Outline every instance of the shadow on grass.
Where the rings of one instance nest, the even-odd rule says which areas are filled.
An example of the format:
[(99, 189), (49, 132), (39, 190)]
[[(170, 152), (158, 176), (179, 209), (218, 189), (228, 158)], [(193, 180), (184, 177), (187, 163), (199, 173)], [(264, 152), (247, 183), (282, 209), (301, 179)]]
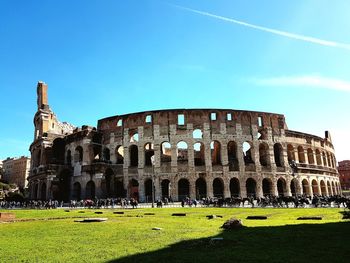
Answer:
[[(146, 262), (163, 262), (167, 263), (176, 262), (182, 263), (189, 262), (235, 262), (262, 262), (266, 263), (275, 262), (325, 262), (329, 263), (342, 262), (350, 262), (350, 222), (339, 222), (339, 223), (291, 225), (272, 227), (246, 227), (236, 230), (227, 230), (214, 237), (184, 241), (170, 245), (168, 247), (155, 251), (147, 253), (134, 255), (109, 261), (109, 263)], [(222, 237), (223, 240), (212, 241), (216, 237)]]

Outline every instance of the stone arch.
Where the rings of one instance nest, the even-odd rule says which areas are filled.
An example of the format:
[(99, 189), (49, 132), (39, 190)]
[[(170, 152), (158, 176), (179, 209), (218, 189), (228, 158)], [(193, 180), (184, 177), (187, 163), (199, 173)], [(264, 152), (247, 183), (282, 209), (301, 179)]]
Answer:
[(171, 144), (168, 142), (166, 141), (161, 144), (161, 163), (170, 163), (171, 161)]
[(333, 193), (330, 182), (328, 181), (327, 180), (327, 185), (328, 193), (329, 195), (333, 195)]
[(316, 149), (315, 153), (316, 151), (316, 164), (318, 165), (322, 165), (321, 154), (319, 150), (320, 149)]
[(314, 153), (312, 149), (310, 148), (307, 149), (308, 163), (311, 164), (315, 164), (314, 155)]
[(81, 186), (79, 182), (75, 182), (73, 185), (72, 198), (74, 200), (79, 200), (77, 201), (81, 200)]
[[(146, 202), (151, 202), (152, 200), (152, 187), (154, 187), (153, 184), (152, 179), (148, 178), (150, 179), (145, 180), (144, 185), (145, 192), (145, 196)], [(155, 193), (155, 191), (153, 191), (153, 196)]]
[(115, 154), (116, 158), (116, 164), (123, 164), (124, 162), (124, 147), (122, 145), (118, 145), (116, 148)]
[[(120, 198), (125, 197), (125, 192), (126, 192), (124, 188), (123, 179), (121, 178), (114, 178), (114, 193), (115, 197)], [(131, 197), (132, 197), (138, 200), (138, 194), (136, 197), (132, 194), (135, 192), (138, 193), (138, 182), (136, 185), (136, 191), (132, 191), (134, 190), (132, 188), (130, 192), (131, 193)], [(131, 182), (131, 188), (133, 187)]]
[(243, 154), (245, 166), (246, 165), (254, 164), (254, 161), (253, 156), (254, 156), (252, 152), (253, 151), (253, 147), (251, 142), (246, 141), (244, 142), (243, 143)]
[(188, 197), (190, 196), (190, 184), (188, 180), (183, 178), (178, 181), (178, 200), (183, 200)]
[(221, 145), (219, 141), (213, 141), (210, 143), (211, 155), (212, 166), (219, 165), (221, 165)]
[(326, 154), (328, 167), (331, 167), (332, 166), (329, 153), (327, 151)]
[(144, 147), (145, 161), (145, 166), (152, 166), (152, 162), (151, 158), (154, 154), (154, 147), (153, 143), (146, 143)]
[(46, 183), (42, 183), (40, 191), (40, 199), (42, 200), (46, 200), (46, 190), (47, 186), (46, 188)]
[(260, 143), (259, 148), (259, 161), (261, 166), (268, 166), (270, 163), (269, 152), (269, 148), (267, 144), (268, 143), (262, 142), (264, 143)]
[(105, 147), (103, 150), (103, 160), (109, 162), (110, 160), (110, 151), (108, 147)]
[(290, 144), (287, 145), (287, 150), (288, 162), (291, 163), (293, 161), (295, 161), (295, 154), (294, 147)]
[(286, 182), (284, 178), (279, 178), (277, 181), (277, 187), (278, 195), (281, 196), (285, 196), (286, 194)]
[(167, 179), (165, 179), (161, 181), (161, 190), (163, 200), (165, 198), (169, 198), (170, 196), (170, 181)]
[(290, 183), (290, 187), (292, 196), (296, 196), (297, 195), (298, 187), (298, 180), (295, 178), (293, 178)]
[(310, 195), (310, 187), (309, 183), (307, 179), (303, 179), (302, 182), (302, 184), (303, 194)]
[(138, 147), (135, 145), (131, 145), (129, 148), (130, 167), (137, 167), (138, 165)]
[[(136, 179), (132, 178), (134, 179), (129, 180), (129, 184), (128, 185), (130, 198), (135, 198), (133, 199), (139, 200), (139, 183)], [(124, 191), (125, 191), (123, 186), (123, 196), (125, 196)]]
[(322, 152), (323, 166), (327, 166), (327, 159), (325, 153), (326, 152)]
[(230, 189), (231, 197), (239, 197), (240, 195), (240, 186), (239, 179), (234, 177), (230, 181)]
[(108, 199), (108, 197), (112, 197), (113, 193), (113, 181), (114, 173), (112, 169), (111, 168), (107, 168), (105, 172), (105, 189), (102, 190), (105, 190), (105, 195)]
[(74, 156), (74, 162), (82, 162), (83, 160), (83, 148), (81, 146), (77, 146), (75, 149)]
[(182, 141), (181, 141), (177, 143), (177, 160), (178, 164), (187, 164), (188, 160), (188, 146), (186, 142)]
[(332, 180), (331, 184), (333, 192), (333, 195), (337, 195), (337, 193), (334, 182)]
[(65, 143), (64, 139), (60, 138), (56, 138), (53, 142), (52, 151), (52, 163), (57, 164), (64, 164), (65, 150)]
[(313, 179), (311, 183), (312, 185), (313, 196), (314, 195), (319, 195), (320, 193), (319, 194), (319, 189), (317, 180)]
[(199, 200), (207, 197), (207, 187), (206, 182), (204, 178), (201, 177), (197, 179), (195, 184), (196, 190), (196, 199)]
[(264, 178), (262, 181), (262, 185), (263, 193), (264, 196), (269, 195), (273, 195), (272, 188), (272, 180), (268, 178)]
[(230, 141), (227, 146), (227, 150), (229, 166), (229, 171), (239, 171), (239, 164), (237, 154), (237, 145), (235, 141)]
[(101, 158), (102, 144), (102, 134), (98, 133), (96, 133), (93, 135), (92, 142), (92, 150), (90, 150), (90, 152), (92, 155), (90, 159), (99, 159)]
[(299, 163), (305, 163), (305, 157), (304, 148), (302, 146), (298, 146), (298, 153)]
[(194, 151), (194, 165), (197, 166), (201, 166), (205, 165), (205, 151), (204, 144), (201, 142), (197, 142), (193, 145)]
[(327, 196), (327, 188), (325, 183), (322, 179), (320, 182), (321, 193), (323, 196)]
[(53, 199), (66, 202), (69, 201), (70, 197), (70, 189), (71, 175), (71, 171), (67, 169), (63, 169), (57, 177), (58, 180), (52, 182), (52, 189)]
[(129, 134), (130, 138), (130, 143), (137, 143), (139, 140), (139, 135), (137, 131), (134, 130), (129, 132), (131, 133)]
[(67, 165), (71, 165), (72, 163), (72, 157), (71, 150), (68, 150), (66, 154), (66, 163)]
[(215, 178), (213, 181), (213, 195), (214, 197), (218, 197), (223, 198), (224, 196), (224, 183), (222, 179), (220, 178)]
[(279, 143), (275, 143), (274, 146), (274, 160), (277, 167), (282, 167), (284, 165), (283, 152), (283, 148), (281, 144)]
[(256, 197), (256, 185), (257, 187), (256, 181), (252, 178), (248, 178), (246, 181), (246, 190), (247, 196), (249, 196)]
[(94, 199), (95, 197), (95, 185), (94, 181), (91, 180), (87, 182), (86, 187), (86, 193), (85, 195), (86, 199)]

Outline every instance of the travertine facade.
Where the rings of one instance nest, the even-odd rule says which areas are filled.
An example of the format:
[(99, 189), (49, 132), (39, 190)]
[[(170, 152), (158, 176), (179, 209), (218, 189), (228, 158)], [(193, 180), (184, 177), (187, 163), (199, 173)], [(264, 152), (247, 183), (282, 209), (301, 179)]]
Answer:
[[(333, 195), (340, 193), (339, 177), (336, 168), (335, 154), (330, 135), (327, 131), (324, 138), (299, 132), (288, 130), (284, 116), (280, 114), (224, 109), (181, 109), (150, 111), (110, 117), (98, 121), (97, 129), (86, 126), (75, 128), (68, 124), (60, 125), (47, 103), (47, 85), (39, 81), (38, 86), (38, 111), (34, 117), (35, 131), (35, 138), (30, 148), (32, 156), (32, 168), (30, 178), (31, 197), (35, 199), (46, 199), (53, 198), (65, 200), (98, 197), (135, 197), (142, 201), (147, 201), (151, 199), (153, 177), (156, 198), (170, 197), (174, 200), (180, 200), (187, 196), (191, 198), (245, 196), (249, 195), (260, 196), (265, 194), (280, 195), (305, 194)], [(155, 158), (154, 166), (150, 159), (154, 154)]]
[(340, 161), (338, 164), (338, 171), (340, 175), (340, 183), (343, 190), (350, 190), (350, 160), (343, 160), (345, 161)]
[(30, 169), (30, 159), (29, 157), (21, 156), (22, 157), (14, 158), (8, 158), (4, 160), (3, 161), (4, 176), (3, 180), (9, 183), (10, 184), (16, 184), (18, 187), (23, 188), (27, 187), (28, 183), (27, 179), (29, 175)]

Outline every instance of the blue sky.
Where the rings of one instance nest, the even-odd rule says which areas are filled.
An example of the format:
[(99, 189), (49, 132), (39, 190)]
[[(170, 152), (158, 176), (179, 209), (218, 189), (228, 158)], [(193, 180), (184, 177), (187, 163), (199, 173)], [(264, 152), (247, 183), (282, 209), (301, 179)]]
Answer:
[(10, 156), (29, 155), (28, 149), (34, 134), (33, 119), (36, 109), (36, 84), (39, 79), (49, 84), (49, 104), (60, 120), (69, 122), (77, 126), (85, 124), (96, 126), (98, 119), (119, 114), (157, 109), (178, 108), (227, 108), (273, 112), (285, 114), (289, 129), (310, 133), (323, 137), (325, 129), (331, 132), (338, 160), (350, 159), (350, 139), (349, 103), (350, 95), (350, 18), (350, 1), (302, 0), (287, 1), (271, 0), (210, 0), (165, 1), (155, 0), (101, 1), (75, 0), (46, 1), (31, 0), (1, 0), (0, 5), (0, 78), (1, 99), (0, 160)]

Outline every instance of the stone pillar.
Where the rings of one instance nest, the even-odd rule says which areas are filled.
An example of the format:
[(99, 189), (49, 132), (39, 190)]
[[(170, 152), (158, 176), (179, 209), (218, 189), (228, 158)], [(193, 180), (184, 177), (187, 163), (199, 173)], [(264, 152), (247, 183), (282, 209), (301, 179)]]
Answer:
[(276, 178), (273, 178), (272, 180), (271, 191), (273, 196), (278, 196), (278, 193), (277, 182)]
[(256, 180), (256, 196), (259, 197), (263, 197), (262, 181), (260, 178)]
[(190, 194), (190, 198), (194, 199), (195, 197), (196, 199), (196, 193), (195, 180), (189, 180)]
[(145, 151), (144, 146), (140, 145), (137, 144), (138, 150), (138, 168), (140, 169), (144, 168), (145, 164)]
[(291, 181), (290, 180), (286, 180), (286, 190), (285, 195), (288, 196), (292, 196), (291, 191), (291, 186), (290, 188)]
[(188, 165), (190, 170), (194, 170), (194, 149), (193, 144), (188, 144)]
[(210, 172), (210, 176), (208, 176), (206, 180), (207, 188), (207, 196), (209, 197), (213, 197), (213, 180), (211, 178), (212, 176)]
[(246, 179), (243, 178), (239, 181), (240, 185), (240, 192), (241, 198), (245, 198), (247, 197), (246, 184)]
[(225, 144), (221, 144), (221, 154), (220, 152), (221, 156), (222, 166), (228, 166), (228, 155), (227, 148), (227, 144), (225, 141)]
[(227, 178), (224, 178), (223, 182), (224, 186), (224, 198), (229, 198), (231, 197), (230, 186), (229, 188), (230, 182), (231, 181)]
[(139, 185), (138, 189), (139, 197), (139, 201), (141, 202), (145, 202), (145, 194), (144, 181), (145, 180), (141, 179), (138, 181)]

